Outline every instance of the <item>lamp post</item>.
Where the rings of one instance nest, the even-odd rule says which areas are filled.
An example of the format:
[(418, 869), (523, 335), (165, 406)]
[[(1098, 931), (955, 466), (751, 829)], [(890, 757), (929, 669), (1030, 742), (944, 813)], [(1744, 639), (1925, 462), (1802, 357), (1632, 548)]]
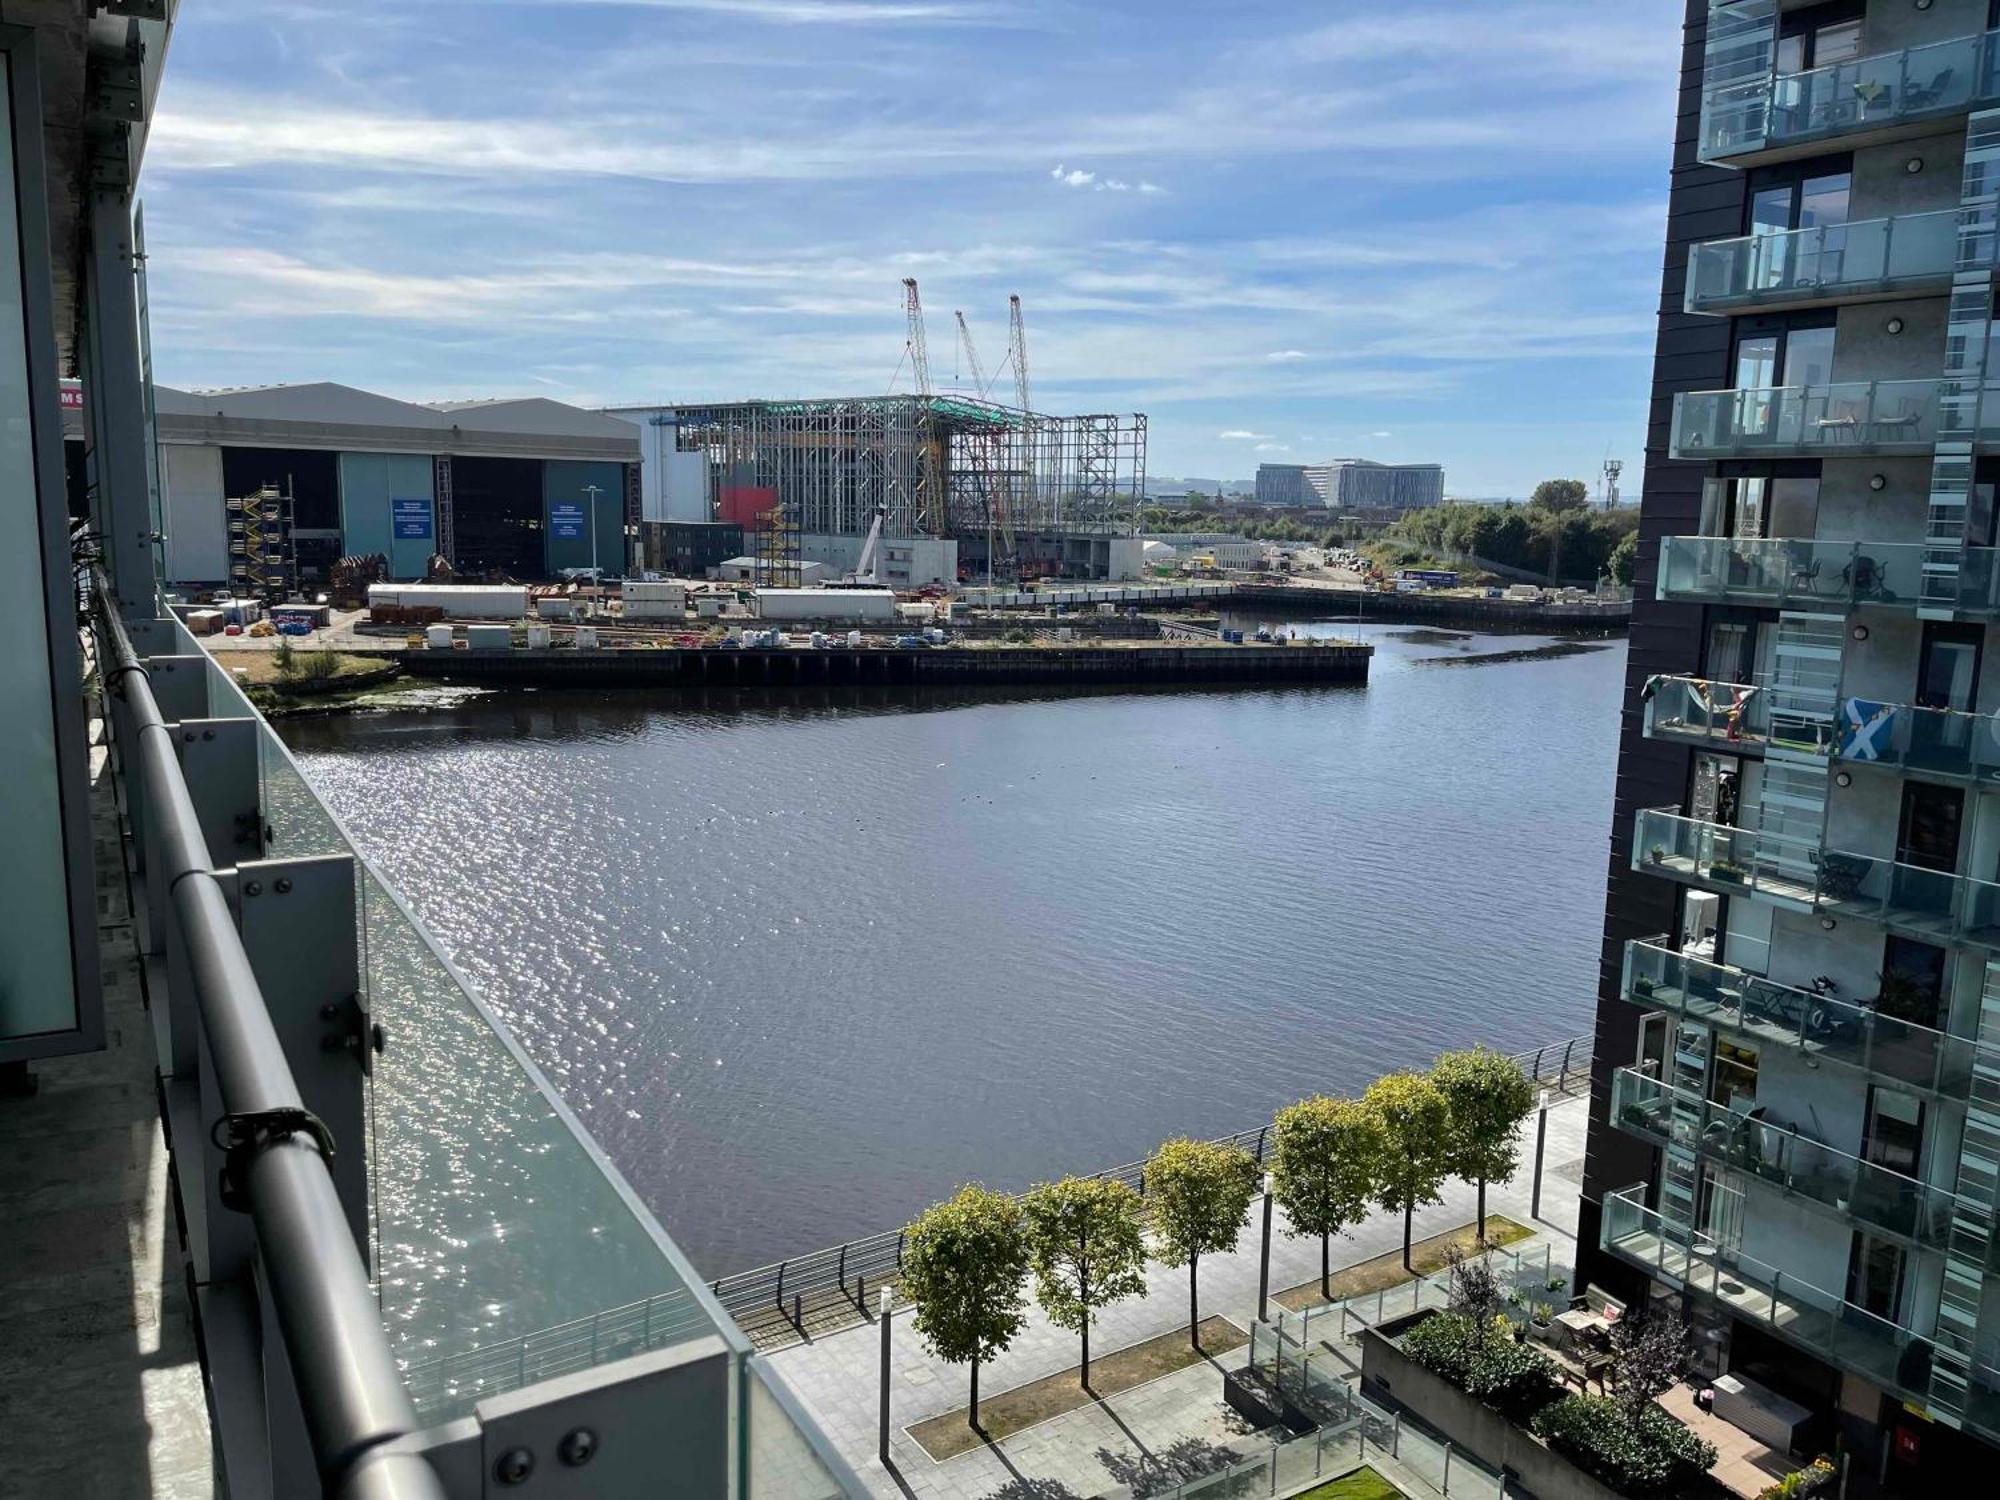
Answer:
[(1262, 1229), (1260, 1261), (1258, 1321), (1266, 1321), (1268, 1317), (1268, 1293), (1272, 1226), (1273, 1222), (1273, 1176), (1267, 1172), (1263, 1178)]
[(885, 1287), (880, 1290), (878, 1319), (880, 1330), (879, 1409), (878, 1456), (885, 1467), (890, 1463), (891, 1312), (892, 1294), (891, 1288)]
[(1540, 1091), (1538, 1115), (1537, 1141), (1531, 1201), (1531, 1218), (1539, 1219), (1543, 1169), (1543, 1160), (1547, 1128), (1547, 1118), (1551, 1098), (1550, 1091), (1545, 1088)]

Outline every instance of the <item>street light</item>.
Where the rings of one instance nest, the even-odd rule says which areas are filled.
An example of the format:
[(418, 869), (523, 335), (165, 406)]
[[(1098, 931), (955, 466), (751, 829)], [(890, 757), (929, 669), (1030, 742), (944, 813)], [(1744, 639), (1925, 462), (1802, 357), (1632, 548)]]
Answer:
[(1271, 1240), (1273, 1216), (1273, 1175), (1267, 1171), (1263, 1177), (1262, 1232), (1259, 1283), (1258, 1318), (1259, 1322), (1268, 1320), (1268, 1296)]
[(596, 516), (597, 497), (602, 493), (602, 488), (593, 484), (582, 487), (582, 492), (589, 497), (589, 529), (591, 566), (593, 573), (592, 583), (594, 589), (600, 584), (597, 539)]

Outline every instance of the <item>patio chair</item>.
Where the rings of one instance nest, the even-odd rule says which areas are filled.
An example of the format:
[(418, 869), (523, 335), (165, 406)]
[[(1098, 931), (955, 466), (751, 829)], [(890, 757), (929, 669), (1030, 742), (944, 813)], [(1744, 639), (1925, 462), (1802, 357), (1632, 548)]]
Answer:
[(1851, 443), (1857, 441), (1867, 417), (1865, 403), (1852, 399), (1829, 401), (1826, 414), (1815, 420), (1814, 427), (1817, 435), (1822, 441)]
[(1906, 86), (1904, 102), (1907, 111), (1928, 108), (1945, 101), (1949, 96), (1949, 90), (1956, 71), (1951, 67), (1946, 67), (1939, 71), (1928, 85), (1910, 84)]
[(1884, 569), (1877, 560), (1865, 555), (1858, 555), (1842, 570), (1841, 579), (1850, 588), (1853, 598), (1859, 601), (1890, 603), (1895, 602), (1897, 595), (1886, 586)]
[(1815, 888), (1817, 894), (1836, 901), (1847, 901), (1857, 897), (1870, 869), (1869, 862), (1858, 857), (1815, 851), (1809, 855), (1817, 869)]
[(1878, 416), (1872, 425), (1872, 438), (1876, 443), (1895, 441), (1915, 441), (1920, 434), (1923, 415), (1916, 402), (1904, 397), (1896, 414), (1889, 416)]

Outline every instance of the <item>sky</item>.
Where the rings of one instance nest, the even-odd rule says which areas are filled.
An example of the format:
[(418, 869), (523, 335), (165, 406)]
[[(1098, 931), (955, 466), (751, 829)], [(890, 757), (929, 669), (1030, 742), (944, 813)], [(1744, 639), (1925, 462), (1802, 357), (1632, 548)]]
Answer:
[(156, 376), (180, 387), (330, 379), (414, 400), (536, 394), (593, 405), (909, 391), (901, 281), (919, 279), (935, 385), (973, 389), (952, 312), (963, 309), (994, 398), (1012, 401), (1007, 298), (1023, 298), (1034, 406), (1050, 412), (1147, 412), (1151, 474), (1236, 479), (1265, 463), (1352, 457), (1445, 464), (1452, 494), (1522, 495), (1545, 476), (1594, 477), (1606, 455), (1641, 465), (1677, 76), (1681, 0), (1296, 0), (409, 0), (189, 0), (181, 9), (143, 179)]

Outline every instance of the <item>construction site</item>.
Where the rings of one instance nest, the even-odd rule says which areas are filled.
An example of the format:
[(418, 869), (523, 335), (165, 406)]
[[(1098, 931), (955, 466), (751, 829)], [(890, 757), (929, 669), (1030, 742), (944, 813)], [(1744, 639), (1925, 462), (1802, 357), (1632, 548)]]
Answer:
[[(1050, 415), (1033, 407), (1020, 298), (1010, 298), (1009, 350), (993, 381), (987, 378), (962, 311), (954, 316), (968, 389), (941, 391), (933, 384), (923, 310), (915, 280), (905, 280), (905, 355), (912, 391), (885, 395), (611, 409), (651, 430), (642, 442), (647, 520), (715, 520), (740, 527), (771, 586), (796, 586), (804, 562), (852, 570), (871, 529), (880, 521), (879, 578), (895, 585), (1064, 577), (1113, 578), (1137, 575), (1140, 560), (1139, 513), (1145, 486), (1147, 426), (1144, 414)], [(991, 396), (999, 380), (1011, 375), (1011, 406)]]

